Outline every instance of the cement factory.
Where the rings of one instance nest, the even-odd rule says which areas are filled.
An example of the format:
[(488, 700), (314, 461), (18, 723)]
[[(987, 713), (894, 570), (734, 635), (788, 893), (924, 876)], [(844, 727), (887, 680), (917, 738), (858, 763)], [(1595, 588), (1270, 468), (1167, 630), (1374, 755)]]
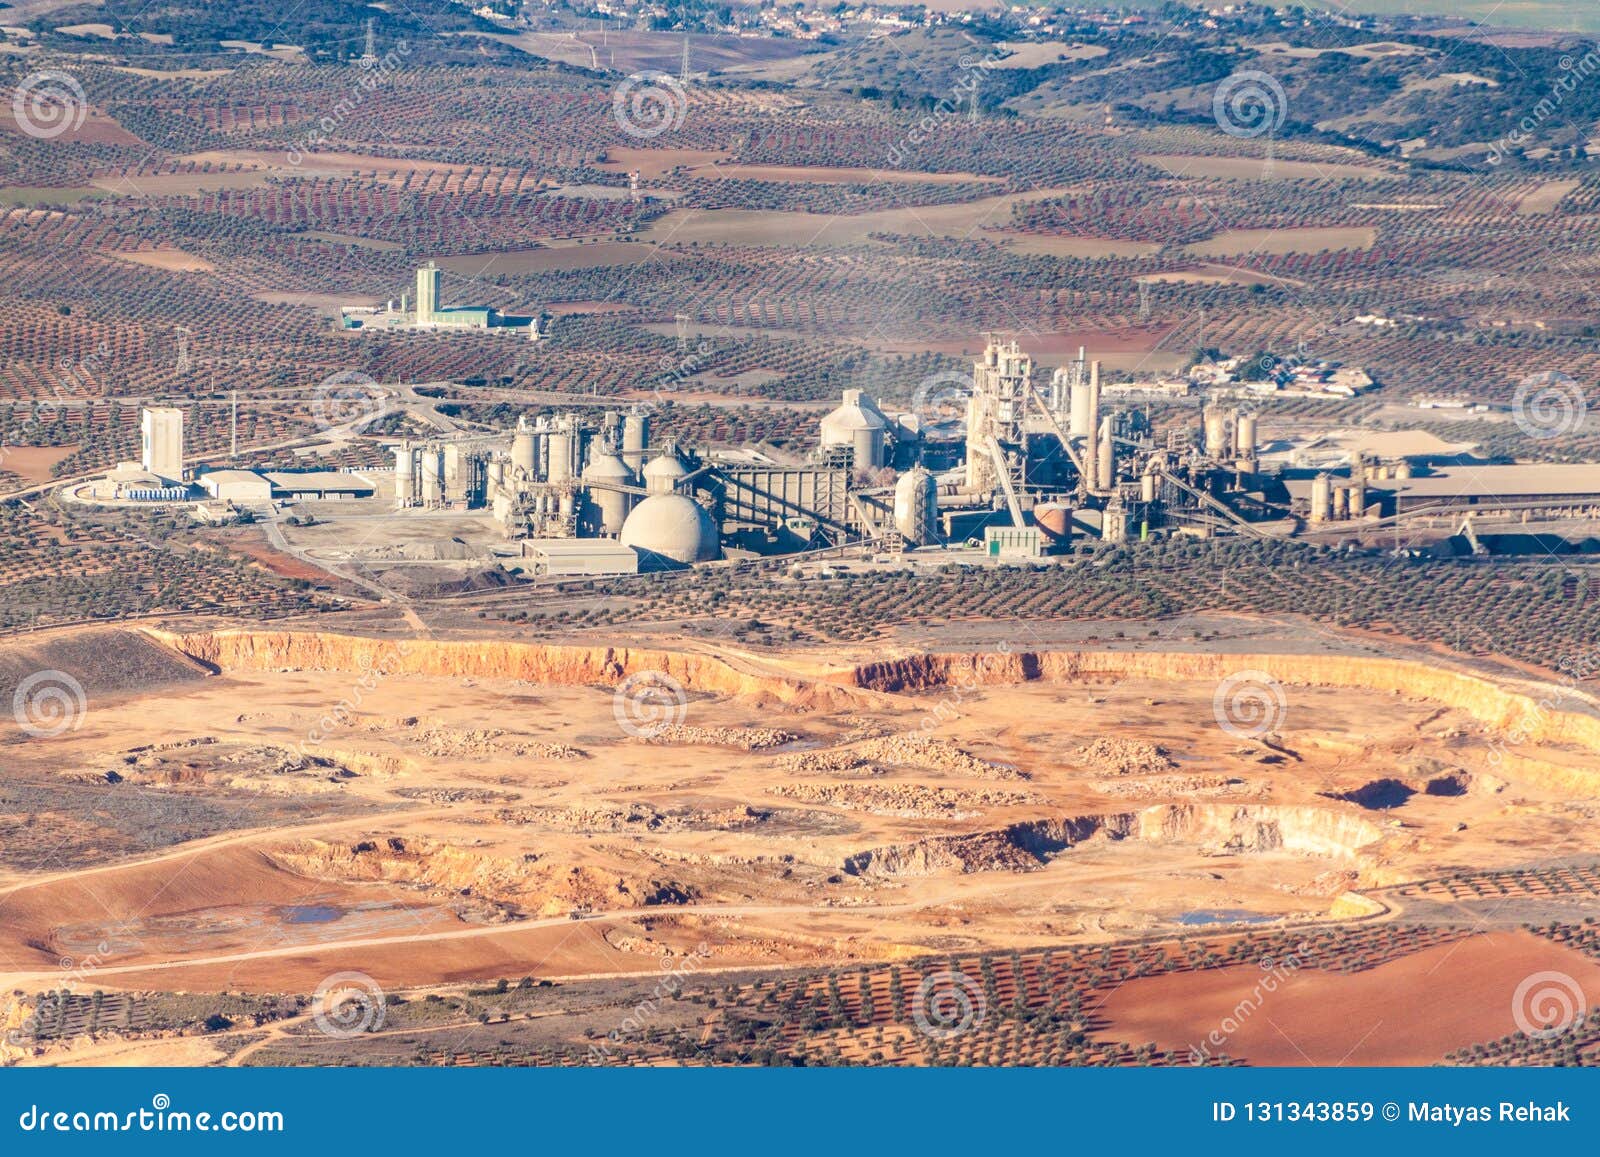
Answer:
[[(1082, 352), (1037, 385), (1033, 360), (1016, 342), (989, 341), (970, 374), (941, 374), (941, 399), (918, 398), (912, 413), (887, 410), (862, 390), (846, 390), (839, 406), (821, 418), (811, 448), (740, 447), (695, 449), (652, 439), (651, 410), (586, 408), (521, 416), (509, 432), (449, 430), (418, 438), (386, 436), (393, 471), (361, 470), (263, 471), (184, 466), (181, 412), (154, 407), (141, 415), (142, 459), (74, 489), (73, 498), (94, 503), (202, 501), (195, 515), (211, 523), (243, 512), (272, 519), (289, 505), (335, 500), (383, 523), (365, 548), (325, 540), (307, 559), (482, 563), (533, 576), (622, 574), (679, 569), (720, 560), (845, 552), (954, 561), (1050, 559), (1087, 542), (1123, 543), (1172, 536), (1310, 537), (1335, 543), (1391, 527), (1445, 526), (1435, 537), (1485, 554), (1476, 519), (1528, 527), (1600, 517), (1600, 471), (1590, 465), (1500, 465), (1448, 456), (1372, 452), (1319, 434), (1263, 440), (1252, 398), (1223, 396), (1165, 412), (1161, 427), (1126, 394), (1102, 391), (1101, 366)], [(1582, 528), (1557, 532), (1588, 543)]]
[(891, 413), (861, 390), (846, 390), (839, 406), (820, 419), (815, 447), (797, 454), (750, 448), (699, 451), (653, 442), (647, 409), (558, 413), (520, 420), (508, 434), (399, 442), (394, 448), (396, 510), (483, 510), (537, 573), (607, 573), (678, 568), (721, 559), (860, 547), (876, 553), (937, 548), (990, 558), (1043, 559), (1070, 550), (1075, 539), (1121, 542), (1170, 535), (1244, 534), (1260, 537), (1349, 533), (1415, 515), (1490, 507), (1508, 514), (1591, 516), (1600, 505), (1600, 475), (1588, 467), (1475, 466), (1469, 471), (1352, 453), (1321, 469), (1303, 452), (1260, 447), (1259, 418), (1251, 409), (1212, 401), (1197, 410), (1195, 423), (1169, 427), (1159, 438), (1146, 411), (1121, 399), (1113, 407), (1102, 394), (1100, 365), (1081, 354), (1038, 385), (1032, 360), (1017, 343), (991, 340), (944, 413)]

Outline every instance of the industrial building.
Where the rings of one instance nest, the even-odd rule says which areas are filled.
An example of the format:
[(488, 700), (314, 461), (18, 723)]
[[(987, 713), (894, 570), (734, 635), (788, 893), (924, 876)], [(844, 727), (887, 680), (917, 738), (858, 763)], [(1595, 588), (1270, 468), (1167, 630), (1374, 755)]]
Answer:
[(140, 418), (141, 452), (141, 465), (144, 470), (169, 485), (180, 485), (183, 481), (183, 412), (176, 407), (143, 408)]
[(390, 298), (383, 307), (347, 306), (339, 308), (338, 329), (345, 331), (445, 330), (472, 331), (487, 330), (519, 334), (535, 342), (543, 338), (543, 317), (539, 314), (524, 316), (503, 314), (494, 308), (477, 306), (447, 307), (443, 304), (442, 271), (433, 260), (415, 270), (415, 298), (403, 293), (398, 302)]
[(372, 498), (377, 489), (372, 480), (358, 473), (337, 471), (299, 471), (265, 472), (241, 469), (225, 469), (197, 472), (196, 482), (213, 500), (228, 501), (241, 506), (253, 506), (289, 500), (316, 500)]

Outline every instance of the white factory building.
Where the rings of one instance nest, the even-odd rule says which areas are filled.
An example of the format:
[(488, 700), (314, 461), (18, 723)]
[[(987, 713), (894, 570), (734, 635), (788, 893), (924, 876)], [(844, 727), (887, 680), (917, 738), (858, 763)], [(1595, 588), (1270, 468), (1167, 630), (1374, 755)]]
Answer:
[(166, 484), (177, 485), (183, 482), (183, 412), (174, 407), (144, 408), (140, 416), (141, 458), (140, 464), (143, 470)]

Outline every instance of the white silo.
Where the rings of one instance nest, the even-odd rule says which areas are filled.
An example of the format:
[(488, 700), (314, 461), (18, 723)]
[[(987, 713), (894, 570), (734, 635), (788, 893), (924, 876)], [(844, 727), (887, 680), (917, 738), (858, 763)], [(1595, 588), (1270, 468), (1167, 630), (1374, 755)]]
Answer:
[(858, 468), (882, 467), (886, 459), (888, 421), (873, 401), (859, 389), (844, 390), (841, 405), (823, 418), (820, 424), (820, 445), (825, 448), (850, 446), (854, 465)]
[(1310, 512), (1310, 521), (1316, 523), (1329, 521), (1332, 517), (1332, 480), (1326, 473), (1320, 473), (1313, 479), (1311, 491)]
[(525, 480), (530, 482), (536, 480), (536, 450), (535, 435), (525, 416), (520, 416), (513, 436), (511, 454), (511, 462), (514, 478), (519, 471)]
[(1221, 406), (1213, 404), (1205, 407), (1203, 413), (1204, 445), (1205, 455), (1214, 460), (1221, 460), (1229, 457), (1230, 441), (1228, 435), (1228, 414)]
[(896, 528), (907, 543), (917, 546), (932, 544), (938, 540), (937, 527), (938, 506), (937, 497), (937, 482), (934, 476), (919, 465), (898, 479), (894, 493), (894, 519)]
[(1236, 452), (1238, 457), (1245, 460), (1254, 460), (1256, 456), (1258, 417), (1252, 413), (1238, 416), (1235, 429)]
[(402, 442), (395, 450), (395, 499), (397, 507), (408, 507), (415, 502), (415, 475), (416, 452), (408, 442)]
[(548, 454), (546, 461), (546, 472), (547, 480), (552, 483), (566, 482), (572, 478), (574, 437), (570, 422), (564, 421), (549, 433), (547, 442)]
[(644, 411), (635, 409), (625, 415), (623, 425), (622, 457), (627, 466), (637, 475), (644, 465), (646, 451), (649, 443), (649, 417)]
[(442, 504), (444, 476), (444, 455), (441, 450), (425, 449), (421, 453), (421, 490), (423, 505), (428, 506), (437, 506)]
[(678, 481), (688, 473), (687, 468), (676, 452), (675, 448), (670, 442), (661, 454), (646, 464), (643, 471), (645, 489), (651, 495), (672, 493), (675, 489)]
[(597, 446), (582, 474), (584, 482), (610, 484), (592, 486), (589, 490), (589, 500), (598, 512), (598, 533), (609, 536), (619, 534), (630, 510), (632, 496), (617, 488), (632, 483), (632, 474), (623, 459), (610, 450)]
[(1101, 422), (1098, 448), (1095, 457), (1095, 465), (1097, 488), (1102, 491), (1110, 490), (1115, 484), (1116, 472), (1116, 454), (1112, 418), (1109, 414)]

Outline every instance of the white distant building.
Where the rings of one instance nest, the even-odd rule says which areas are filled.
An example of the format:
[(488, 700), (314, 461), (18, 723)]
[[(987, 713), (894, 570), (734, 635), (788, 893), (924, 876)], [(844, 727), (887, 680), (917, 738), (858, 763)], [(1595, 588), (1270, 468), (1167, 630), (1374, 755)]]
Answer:
[(177, 408), (163, 407), (159, 408), (144, 408), (141, 412), (141, 464), (144, 470), (166, 482), (181, 483), (183, 479), (183, 412)]

